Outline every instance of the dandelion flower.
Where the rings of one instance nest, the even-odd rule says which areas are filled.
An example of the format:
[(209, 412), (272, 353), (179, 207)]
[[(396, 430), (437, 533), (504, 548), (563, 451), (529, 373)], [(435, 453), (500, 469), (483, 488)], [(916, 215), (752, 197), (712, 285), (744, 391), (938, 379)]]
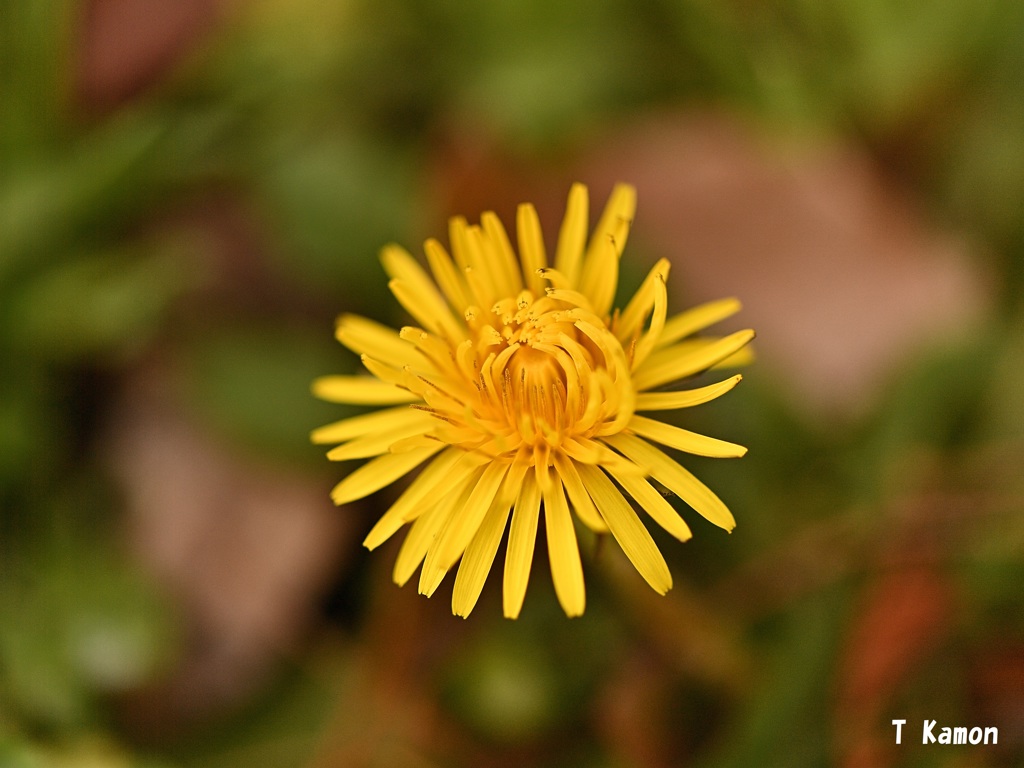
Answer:
[(450, 220), (450, 252), (434, 238), (424, 245), (429, 274), (402, 247), (387, 245), (381, 256), (391, 292), (417, 324), (397, 331), (356, 315), (342, 315), (337, 322), (337, 340), (359, 355), (369, 375), (322, 377), (313, 383), (314, 394), (330, 402), (387, 407), (325, 426), (312, 433), (314, 443), (337, 444), (326, 456), (335, 461), (370, 459), (335, 486), (331, 496), (338, 506), (368, 496), (424, 465), (369, 533), (363, 544), (374, 549), (407, 524), (411, 524), (397, 557), (393, 578), (401, 586), (419, 569), (419, 591), (430, 597), (457, 563), (452, 612), (466, 617), (475, 605), (507, 529), (503, 591), (504, 615), (518, 617), (525, 597), (539, 524), (543, 521), (554, 589), (567, 616), (584, 613), (585, 589), (575, 521), (599, 534), (610, 533), (649, 586), (663, 595), (672, 586), (671, 572), (641, 518), (644, 514), (682, 542), (691, 536), (690, 528), (652, 481), (657, 481), (714, 524), (731, 531), (736, 522), (722, 501), (666, 452), (666, 448), (710, 457), (740, 457), (746, 448), (662, 422), (651, 415), (705, 403), (733, 389), (740, 375), (698, 388), (665, 391), (665, 387), (742, 356), (754, 333), (747, 329), (720, 338), (693, 335), (740, 309), (736, 299), (715, 301), (668, 318), (666, 283), (670, 263), (659, 260), (624, 309), (613, 309), (620, 259), (635, 210), (635, 189), (618, 184), (588, 242), (588, 192), (583, 185), (572, 186), (552, 265), (548, 260), (535, 208), (521, 204), (516, 217), (517, 254), (496, 214), (484, 213), (478, 226), (460, 217)]

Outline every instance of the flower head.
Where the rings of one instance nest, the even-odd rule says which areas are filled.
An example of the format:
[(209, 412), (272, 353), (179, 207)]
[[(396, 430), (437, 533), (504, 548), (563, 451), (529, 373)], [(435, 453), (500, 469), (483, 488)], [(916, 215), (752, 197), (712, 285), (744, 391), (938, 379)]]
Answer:
[(371, 550), (411, 522), (394, 568), (395, 582), (403, 584), (420, 568), (419, 591), (430, 596), (457, 562), (452, 611), (464, 617), (472, 611), (508, 527), (504, 572), (504, 614), (518, 617), (526, 592), (538, 526), (543, 518), (555, 593), (570, 617), (584, 612), (585, 588), (574, 518), (597, 534), (610, 532), (641, 575), (660, 594), (672, 587), (670, 571), (641, 519), (638, 508), (681, 541), (691, 536), (688, 526), (651, 480), (659, 482), (714, 524), (731, 531), (735, 519), (718, 497), (657, 445), (704, 456), (739, 457), (747, 451), (742, 446), (697, 434), (640, 414), (689, 407), (711, 400), (734, 388), (741, 376), (697, 388), (662, 392), (662, 388), (734, 358), (755, 335), (748, 329), (718, 339), (692, 335), (740, 309), (734, 298), (714, 302), (667, 317), (667, 260), (658, 261), (624, 309), (613, 309), (620, 259), (635, 211), (635, 189), (617, 185), (588, 243), (588, 193), (578, 184), (572, 188), (553, 263), (549, 265), (536, 212), (528, 203), (519, 207), (516, 224), (518, 255), (496, 215), (485, 212), (478, 227), (456, 217), (450, 221), (450, 253), (433, 238), (424, 244), (430, 275), (405, 250), (391, 244), (381, 253), (391, 291), (417, 324), (396, 331), (361, 317), (344, 314), (337, 323), (337, 339), (360, 356), (369, 376), (328, 376), (314, 381), (314, 392), (326, 401), (389, 407), (324, 426), (311, 435), (316, 443), (339, 444), (327, 454), (331, 460), (371, 459), (335, 486), (331, 497), (339, 505), (370, 495), (425, 464), (363, 542)]

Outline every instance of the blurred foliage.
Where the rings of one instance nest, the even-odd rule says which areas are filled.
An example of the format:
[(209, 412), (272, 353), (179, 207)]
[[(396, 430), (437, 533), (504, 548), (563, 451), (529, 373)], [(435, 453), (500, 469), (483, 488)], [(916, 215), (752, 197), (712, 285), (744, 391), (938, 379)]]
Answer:
[[(138, 95), (104, 108), (83, 104), (76, 90), (87, 4), (66, 0), (9, 0), (0, 12), (0, 584), (0, 765), (15, 768), (350, 765), (813, 766), (835, 763), (846, 723), (835, 705), (866, 585), (885, 574), (925, 564), (962, 607), (895, 690), (874, 693), (879, 723), (906, 712), (971, 724), (1020, 716), (1021, 698), (990, 681), (989, 665), (1023, 663), (1024, 359), (1024, 5), (1012, 0), (827, 3), (781, 0), (758, 4), (704, 0), (488, 3), (442, 0), (260, 0), (230, 5), (202, 43)], [(157, 738), (135, 729), (125, 713), (132, 692), (158, 682), (179, 660), (187, 624), (119, 542), (124, 503), (102, 457), (105, 419), (131, 375), (170, 358), (190, 412), (207, 430), (276, 462), (319, 472), (320, 454), (305, 442), (308, 429), (345, 414), (308, 398), (311, 378), (355, 366), (330, 343), (330, 318), (342, 307), (384, 319), (393, 311), (373, 255), (388, 240), (409, 244), (437, 209), (426, 182), (436, 145), (459, 123), (483, 132), (514, 156), (556, 164), (580, 139), (647, 109), (709, 104), (740, 112), (767, 132), (841, 137), (863, 146), (941, 221), (953, 223), (982, 247), (1000, 290), (999, 311), (983, 334), (910, 357), (873, 413), (853, 424), (811, 424), (756, 367), (728, 407), (710, 406), (688, 423), (757, 447), (742, 468), (695, 460), (695, 471), (745, 515), (742, 532), (725, 539), (683, 508), (697, 535), (686, 548), (662, 547), (681, 586), (655, 604), (619, 584), (614, 568), (593, 568), (585, 620), (566, 623), (540, 577), (522, 621), (503, 623), (488, 591), (471, 623), (454, 627), (441, 598), (401, 616), (374, 607), (398, 595), (363, 564), (347, 589), (365, 593), (340, 631), (325, 617), (321, 641), (293, 659), (231, 716)], [(255, 233), (237, 253), (219, 246), (216, 203), (240, 205)], [(981, 753), (971, 765), (1008, 765), (1023, 759), (1024, 738), (1006, 730), (1000, 750)], [(907, 748), (904, 765), (950, 765), (938, 751)], [(615, 557), (596, 541), (596, 563)]]

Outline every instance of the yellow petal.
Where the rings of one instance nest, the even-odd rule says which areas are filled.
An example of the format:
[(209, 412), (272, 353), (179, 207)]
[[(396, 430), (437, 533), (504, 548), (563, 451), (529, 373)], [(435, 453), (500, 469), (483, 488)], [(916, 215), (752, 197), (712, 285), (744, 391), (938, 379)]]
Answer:
[(517, 240), (521, 262), (524, 282), (526, 286), (532, 293), (535, 298), (543, 294), (544, 284), (538, 272), (547, 266), (545, 249), (541, 229), (535, 208), (529, 204), (521, 204), (517, 210)]
[(495, 462), (488, 463), (469, 497), (456, 513), (451, 515), (428, 552), (421, 575), (419, 591), (429, 597), (437, 589), (445, 574), (462, 555), (479, 528), (510, 465)]
[(691, 538), (692, 534), (688, 526), (678, 513), (650, 483), (642, 477), (626, 473), (618, 473), (613, 469), (608, 469), (614, 478), (659, 525), (680, 541), (685, 541)]
[(615, 466), (619, 471), (630, 472), (634, 465), (620, 456), (596, 439), (584, 439), (579, 440), (573, 439), (566, 440), (562, 447), (563, 452), (577, 464), (585, 464), (607, 466)]
[(336, 326), (336, 338), (347, 347), (358, 354), (369, 354), (375, 358), (394, 366), (414, 365), (423, 362), (422, 356), (414, 346), (400, 338), (399, 334), (392, 329), (357, 315), (346, 314), (340, 317)]
[(369, 376), (346, 376), (336, 375), (320, 377), (313, 382), (312, 391), (315, 396), (326, 401), (359, 405), (385, 405), (416, 402), (420, 399), (416, 394)]
[[(592, 248), (602, 242), (613, 242), (617, 252), (621, 254), (624, 249), (636, 210), (636, 189), (631, 185), (618, 182), (613, 189), (603, 212), (594, 230), (589, 246)], [(591, 253), (588, 247), (588, 258)]]
[(311, 434), (311, 441), (316, 444), (338, 443), (373, 432), (387, 430), (410, 423), (422, 423), (425, 415), (404, 405), (399, 407), (381, 410), (341, 420), (314, 430)]
[(388, 452), (393, 453), (403, 453), (415, 449), (427, 447), (437, 443), (438, 440), (432, 432), (428, 434), (420, 433), (398, 439), (388, 445)]
[(363, 542), (366, 548), (373, 550), (395, 533), (405, 523), (420, 516), (426, 509), (428, 496), (442, 481), (451, 480), (453, 485), (462, 480), (473, 468), (467, 465), (464, 474), (460, 476), (455, 471), (457, 463), (464, 453), (458, 448), (448, 448), (422, 471), (374, 526)]
[(649, 533), (643, 525), (630, 505), (601, 469), (588, 465), (580, 465), (579, 470), (584, 484), (614, 537), (630, 561), (651, 587), (661, 594), (665, 594), (672, 586), (672, 578), (667, 565)]
[(532, 473), (527, 473), (524, 477), (521, 491), (514, 507), (507, 548), (503, 582), (503, 610), (505, 618), (516, 619), (520, 613), (528, 584), (532, 562), (538, 524), (541, 495)]
[(584, 185), (577, 183), (572, 186), (569, 194), (566, 213), (559, 234), (555, 260), (555, 269), (567, 278), (570, 288), (577, 286), (587, 231), (588, 217), (588, 191)]
[(420, 517), (414, 522), (402, 544), (394, 567), (393, 578), (398, 585), (404, 585), (423, 561), (431, 545), (451, 515), (456, 514), (462, 502), (466, 500), (482, 470), (478, 469), (474, 474), (465, 479), (448, 495), (438, 497)]
[[(382, 430), (351, 440), (336, 447), (327, 453), (327, 458), (332, 461), (341, 461), (376, 456), (388, 452), (393, 445), (406, 438), (416, 435), (422, 435), (433, 426), (433, 419), (425, 414), (413, 411), (420, 416), (420, 420), (411, 420), (387, 430)], [(415, 447), (427, 447), (425, 443), (417, 443)], [(395, 453), (404, 452), (396, 448)]]
[(491, 246), (489, 250), (495, 260), (497, 269), (499, 294), (510, 297), (517, 295), (524, 289), (520, 274), (519, 264), (503, 225), (496, 215), (492, 212), (485, 212), (481, 217), (481, 225), (486, 241)]
[(589, 528), (598, 533), (605, 533), (608, 529), (600, 515), (594, 506), (592, 500), (584, 487), (574, 463), (574, 461), (560, 451), (555, 454), (555, 468), (564, 485), (573, 509), (582, 522)]
[(431, 238), (425, 242), (424, 249), (428, 262), (435, 279), (455, 313), (459, 313), (471, 303), (466, 283), (462, 274), (455, 266), (450, 256), (441, 244), (435, 239)]
[(674, 493), (710, 522), (728, 531), (734, 530), (736, 524), (734, 517), (725, 504), (705, 485), (687, 470), (655, 446), (636, 436), (624, 433), (604, 438), (607, 443), (624, 454), (628, 459), (645, 468), (651, 476)]
[(433, 364), (434, 372), (450, 377), (458, 377), (460, 374), (453, 360), (451, 344), (447, 341), (435, 335), (418, 328), (410, 326), (404, 326), (400, 332), (400, 337), (412, 344)]
[(589, 297), (580, 291), (564, 288), (548, 288), (546, 291), (547, 296), (558, 301), (562, 301), (577, 307), (581, 307), (589, 312), (593, 312)]
[(403, 476), (444, 447), (440, 442), (435, 446), (417, 449), (404, 453), (386, 454), (365, 464), (350, 474), (333, 489), (331, 496), (336, 505), (341, 505), (364, 497), (379, 490)]
[(583, 572), (575, 532), (561, 483), (555, 482), (543, 491), (544, 511), (550, 565), (555, 591), (561, 605), (567, 616), (573, 617), (582, 615), (585, 609), (585, 590)]
[(392, 279), (388, 284), (389, 289), (398, 301), (415, 320), (428, 330), (444, 337), (453, 343), (465, 337), (465, 333), (450, 312), (439, 295), (432, 295), (421, 292), (409, 283), (398, 279)]
[(509, 517), (510, 503), (500, 503), (496, 500), (487, 513), (477, 532), (468, 546), (460, 564), (454, 585), (452, 603), (453, 613), (466, 618), (475, 606), (492, 565)]
[(597, 316), (603, 319), (610, 312), (618, 282), (619, 266), (619, 256), (612, 242), (593, 245), (593, 254), (585, 264), (580, 283), (580, 292), (588, 297), (587, 307), (592, 309)]
[(636, 370), (643, 364), (655, 347), (664, 327), (667, 314), (667, 296), (666, 277), (665, 273), (658, 273), (653, 282), (653, 305), (650, 323), (648, 330), (640, 336), (634, 351), (631, 369)]
[(414, 389), (415, 379), (405, 368), (397, 368), (384, 363), (364, 353), (360, 358), (365, 368), (372, 374), (379, 379), (394, 386), (412, 391), (419, 391)]
[(638, 392), (650, 389), (700, 373), (732, 355), (751, 341), (755, 335), (753, 330), (743, 330), (688, 351), (675, 346), (663, 348), (648, 357), (644, 363), (633, 371), (633, 383)]
[(719, 397), (734, 388), (743, 377), (738, 374), (726, 380), (695, 389), (670, 392), (662, 392), (638, 394), (635, 407), (637, 411), (646, 411), (669, 410), (694, 406), (706, 403)]
[(693, 454), (718, 458), (737, 458), (746, 454), (747, 449), (743, 446), (696, 433), (655, 420), (634, 414), (627, 427), (636, 434), (667, 446)]
[(654, 306), (654, 290), (655, 282), (660, 279), (665, 282), (670, 268), (670, 264), (667, 259), (660, 259), (650, 271), (639, 288), (619, 315), (614, 324), (614, 331), (616, 336), (622, 344), (628, 347), (639, 335), (643, 325)]
[(501, 289), (502, 279), (501, 269), (491, 251), (480, 227), (476, 225), (468, 225), (461, 237), (467, 254), (468, 265), (465, 271), (468, 283), (471, 287), (476, 298), (475, 303), (482, 308), (489, 308), (497, 301), (506, 297)]
[(392, 278), (389, 284), (389, 288), (402, 305), (425, 328), (453, 340), (464, 335), (460, 320), (453, 315), (431, 279), (410, 254), (398, 246), (390, 245), (382, 249), (381, 260), (387, 274)]
[(741, 303), (736, 298), (726, 298), (699, 305), (681, 313), (668, 320), (658, 342), (659, 347), (668, 345), (700, 331), (737, 313), (742, 307)]
[(550, 283), (550, 287), (557, 289), (572, 290), (574, 287), (569, 278), (562, 272), (555, 268), (549, 267), (538, 270), (538, 276), (544, 281)]
[(618, 256), (623, 252), (636, 211), (636, 189), (631, 185), (618, 182), (613, 189), (589, 241), (584, 267), (599, 245), (610, 242)]
[(600, 220), (592, 235), (584, 260), (580, 282), (580, 291), (590, 297), (595, 313), (604, 318), (610, 310), (617, 286), (619, 261), (627, 240), (629, 231), (636, 209), (636, 191), (631, 185), (619, 184), (614, 188)]
[(736, 352), (720, 361), (713, 366), (711, 370), (715, 370), (740, 367), (746, 367), (752, 364), (756, 359), (753, 345), (748, 344)]

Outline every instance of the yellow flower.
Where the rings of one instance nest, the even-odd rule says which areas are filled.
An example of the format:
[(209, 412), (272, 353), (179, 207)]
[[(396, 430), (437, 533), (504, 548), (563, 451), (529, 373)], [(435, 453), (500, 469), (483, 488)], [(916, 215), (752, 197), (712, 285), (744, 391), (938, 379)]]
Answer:
[(746, 329), (721, 338), (690, 337), (740, 309), (735, 298), (712, 302), (667, 319), (667, 260), (658, 261), (625, 308), (612, 310), (620, 258), (635, 211), (635, 189), (617, 185), (588, 244), (588, 189), (577, 183), (571, 190), (553, 264), (549, 267), (535, 208), (521, 204), (516, 221), (518, 257), (496, 215), (485, 212), (478, 227), (454, 217), (449, 232), (452, 255), (435, 239), (424, 243), (432, 278), (404, 249), (391, 244), (381, 253), (392, 293), (419, 325), (398, 332), (359, 316), (343, 315), (336, 324), (338, 341), (359, 355), (370, 376), (327, 376), (314, 381), (314, 394), (332, 402), (390, 407), (327, 425), (313, 432), (314, 443), (340, 444), (326, 455), (332, 460), (371, 459), (336, 486), (331, 497), (339, 506), (374, 493), (429, 461), (373, 528), (363, 544), (373, 550), (408, 522), (412, 524), (397, 557), (393, 578), (401, 586), (420, 568), (419, 591), (430, 597), (457, 562), (452, 612), (466, 617), (473, 609), (505, 532), (509, 528), (504, 569), (504, 614), (516, 618), (524, 600), (542, 508), (554, 589), (567, 616), (581, 615), (585, 606), (584, 579), (573, 517), (596, 533), (610, 532), (644, 579), (662, 595), (673, 585), (669, 569), (635, 508), (639, 508), (681, 542), (692, 536), (687, 525), (650, 479), (657, 481), (714, 524), (731, 531), (735, 519), (718, 497), (654, 443), (690, 453), (715, 457), (741, 457), (747, 449), (638, 414), (700, 405), (734, 388), (741, 376), (693, 389), (661, 392), (663, 387), (739, 357), (755, 333)]

